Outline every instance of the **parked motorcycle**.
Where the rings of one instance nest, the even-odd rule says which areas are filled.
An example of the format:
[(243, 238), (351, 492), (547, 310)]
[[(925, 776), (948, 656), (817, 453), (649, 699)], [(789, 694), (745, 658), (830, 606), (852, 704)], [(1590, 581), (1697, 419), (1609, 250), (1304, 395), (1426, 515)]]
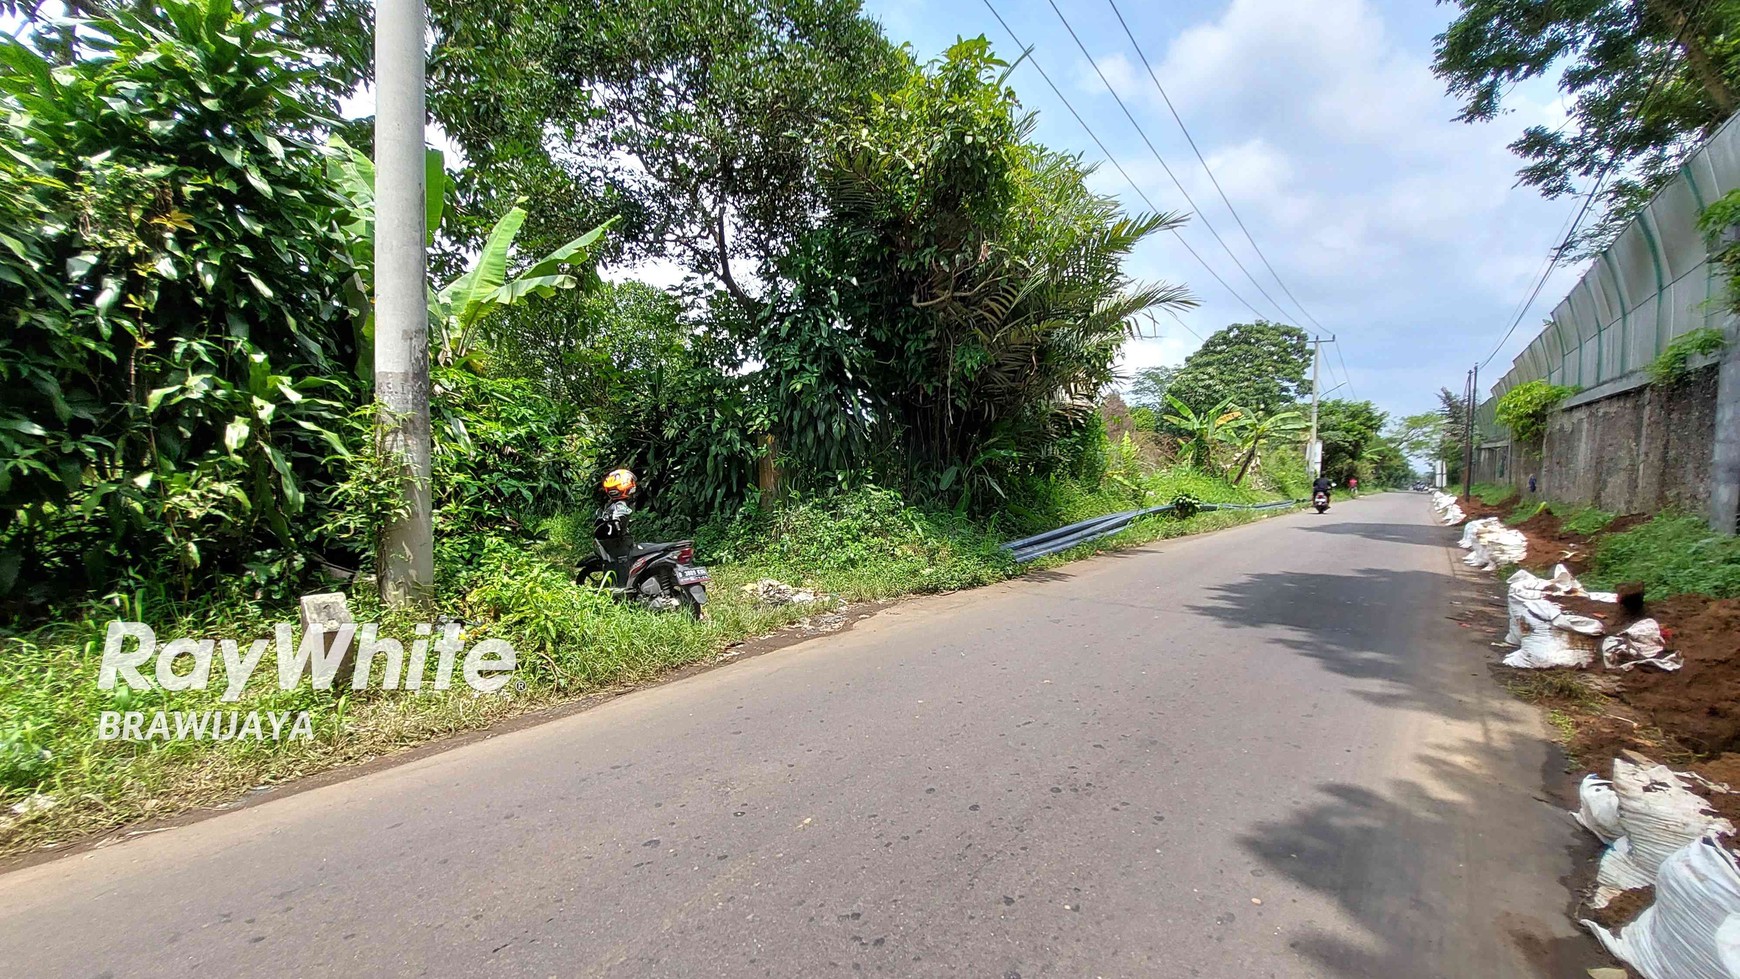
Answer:
[(1327, 492), (1319, 490), (1314, 493), (1312, 501), (1312, 505), (1319, 514), (1324, 513), (1329, 507), (1329, 496)]
[(708, 599), (706, 585), (711, 579), (707, 567), (694, 564), (693, 541), (634, 543), (629, 531), (629, 521), (633, 511), (628, 502), (636, 487), (633, 473), (618, 469), (607, 476), (603, 486), (607, 501), (594, 520), (594, 539), (597, 555), (582, 562), (577, 570), (577, 581), (604, 587), (619, 600), (640, 602), (655, 610), (684, 609), (697, 619), (702, 617)]

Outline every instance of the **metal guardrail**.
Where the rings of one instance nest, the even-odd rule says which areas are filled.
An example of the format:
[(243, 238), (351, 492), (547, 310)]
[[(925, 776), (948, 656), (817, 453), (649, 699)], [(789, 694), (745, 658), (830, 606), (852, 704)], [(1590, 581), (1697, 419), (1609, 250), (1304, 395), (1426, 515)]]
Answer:
[[(1173, 504), (1168, 504), (1095, 517), (1059, 528), (1006, 543), (1003, 548), (1010, 551), (1017, 562), (1023, 563), (1064, 551), (1084, 543), (1102, 538), (1121, 531), (1140, 518), (1173, 511)], [(1218, 510), (1267, 510), (1298, 506), (1305, 502), (1299, 499), (1260, 504), (1200, 503), (1196, 512), (1210, 512)]]

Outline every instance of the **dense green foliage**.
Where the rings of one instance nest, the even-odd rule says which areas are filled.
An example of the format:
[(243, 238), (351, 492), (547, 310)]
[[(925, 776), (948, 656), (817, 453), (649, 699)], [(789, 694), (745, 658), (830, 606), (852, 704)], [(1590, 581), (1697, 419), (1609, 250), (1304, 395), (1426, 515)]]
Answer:
[(616, 214), (625, 217), (622, 245), (632, 257), (668, 257), (729, 291), (750, 315), (762, 305), (751, 284), (737, 282), (728, 260), (735, 255), (764, 277), (821, 212), (815, 157), (825, 127), (859, 112), (899, 73), (897, 53), (853, 0), (612, 0), (566, 5), (519, 2), (480, 4), (438, 0), (430, 6), (435, 43), (431, 74), (430, 111), (474, 163), (464, 183), (465, 198), (505, 202), (524, 197), (536, 223), (528, 230), (534, 247), (549, 248)]
[(1470, 413), (1469, 399), (1446, 388), (1441, 388), (1439, 394), (1440, 409), (1439, 414), (1443, 421), (1435, 459), (1445, 464), (1448, 482), (1455, 484), (1462, 479), (1468, 440), (1467, 424)]
[(0, 343), (0, 593), (26, 605), (88, 588), (137, 587), (150, 581), (183, 589), (214, 566), (235, 572), (246, 561), (262, 586), (276, 587), (299, 567), (311, 520), (310, 501), (359, 390), (351, 371), (357, 342), (344, 284), (356, 271), (339, 222), (347, 203), (325, 179), (320, 135), (326, 109), (305, 85), (310, 62), (275, 39), (269, 15), (242, 15), (222, 1), (208, 6), (175, 3), (126, 11), (87, 25), (80, 41), (92, 54), (59, 69), (18, 41), (6, 41), (0, 94), (9, 116), (0, 128), (0, 220), (7, 234), (0, 255), (0, 304), (8, 325)]
[(1670, 342), (1662, 354), (1649, 365), (1648, 370), (1652, 383), (1660, 385), (1672, 385), (1680, 383), (1691, 375), (1690, 362), (1694, 357), (1718, 354), (1727, 347), (1728, 340), (1721, 330), (1714, 328), (1701, 328), (1684, 334)]
[[(1322, 473), (1341, 484), (1356, 476), (1371, 485), (1375, 481), (1391, 484), (1406, 481), (1406, 476), (1396, 480), (1393, 466), (1400, 453), (1382, 439), (1382, 432), (1387, 416), (1368, 401), (1329, 399), (1320, 403), (1318, 419), (1319, 438), (1323, 445)], [(1372, 465), (1374, 461), (1387, 461), (1389, 469), (1382, 472), (1382, 479)]]
[(1182, 457), (1192, 468), (1205, 473), (1218, 472), (1220, 467), (1216, 450), (1230, 441), (1232, 434), (1231, 425), (1243, 416), (1242, 410), (1234, 406), (1230, 398), (1222, 400), (1205, 411), (1198, 413), (1177, 397), (1167, 395), (1173, 411), (1162, 416), (1162, 420), (1180, 434)]
[(1573, 387), (1553, 384), (1545, 380), (1537, 379), (1520, 384), (1499, 396), (1495, 408), (1495, 415), (1498, 422), (1508, 428), (1519, 442), (1536, 443), (1544, 434), (1549, 413), (1578, 389)]
[(1267, 414), (1281, 409), (1310, 394), (1309, 377), (1311, 354), (1307, 333), (1295, 327), (1265, 321), (1232, 324), (1215, 332), (1187, 358), (1166, 392), (1191, 405), (1204, 407), (1226, 399), (1246, 410)]
[(1593, 254), (1617, 235), (1637, 210), (1675, 175), (1688, 154), (1735, 111), (1740, 81), (1740, 4), (1725, 0), (1455, 0), (1461, 13), (1438, 38), (1434, 70), (1464, 104), (1459, 118), (1468, 122), (1494, 120), (1504, 112), (1503, 100), (1519, 81), (1558, 73), (1558, 86), (1569, 101), (1569, 124), (1556, 127), (1532, 125), (1510, 147), (1528, 163), (1518, 176), (1550, 198), (1587, 190), (1577, 182), (1607, 178), (1600, 195), (1604, 217), (1583, 230), (1574, 247), (1579, 254)]
[(1191, 303), (1179, 288), (1131, 282), (1122, 271), (1122, 260), (1139, 241), (1177, 222), (1173, 215), (1122, 216), (1115, 201), (1086, 189), (1087, 166), (1031, 142), (1032, 120), (1003, 82), (1007, 67), (979, 37), (959, 42), (935, 63), (909, 65), (903, 84), (876, 99), (866, 113), (829, 130), (831, 151), (821, 172), (828, 208), (827, 221), (786, 264), (794, 286), (781, 298), (757, 348), (772, 375), (778, 439), (800, 473), (845, 472), (856, 445), (898, 446), (899, 460), (877, 459), (882, 470), (913, 486), (985, 504), (1005, 496), (1011, 479), (1050, 473), (1068, 463), (1058, 439), (1093, 420), (1096, 396), (1112, 381), (1113, 363), (1136, 315)]

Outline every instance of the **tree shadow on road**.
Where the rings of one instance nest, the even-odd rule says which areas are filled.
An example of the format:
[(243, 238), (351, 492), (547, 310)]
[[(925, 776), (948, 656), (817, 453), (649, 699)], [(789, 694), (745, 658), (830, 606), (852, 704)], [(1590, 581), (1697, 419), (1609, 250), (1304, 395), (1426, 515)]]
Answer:
[(1311, 973), (1362, 979), (1436, 976), (1549, 979), (1585, 979), (1589, 967), (1612, 964), (1593, 939), (1575, 929), (1567, 915), (1573, 898), (1561, 881), (1594, 858), (1598, 845), (1531, 791), (1540, 768), (1559, 765), (1563, 758), (1537, 739), (1505, 729), (1501, 723), (1481, 737), (1430, 745), (1415, 758), (1406, 778), (1395, 778), (1381, 790), (1344, 783), (1324, 784), (1287, 819), (1257, 824), (1240, 837), (1240, 845), (1285, 878), (1334, 900), (1353, 927), (1332, 920), (1304, 926), (1288, 945), (1319, 967)]
[[(1210, 601), (1188, 607), (1228, 624), (1262, 631), (1258, 642), (1305, 655), (1338, 674), (1366, 682), (1354, 690), (1359, 697), (1383, 706), (1424, 710), (1460, 720), (1469, 717), (1473, 708), (1457, 685), (1446, 683), (1446, 671), (1484, 671), (1487, 633), (1448, 622), (1448, 593), (1465, 594), (1466, 586), (1450, 575), (1416, 570), (1404, 571), (1367, 568), (1336, 574), (1290, 572), (1251, 575), (1210, 589)], [(1441, 655), (1422, 648), (1429, 643), (1443, 649), (1448, 642), (1452, 651), (1465, 642), (1468, 655)]]

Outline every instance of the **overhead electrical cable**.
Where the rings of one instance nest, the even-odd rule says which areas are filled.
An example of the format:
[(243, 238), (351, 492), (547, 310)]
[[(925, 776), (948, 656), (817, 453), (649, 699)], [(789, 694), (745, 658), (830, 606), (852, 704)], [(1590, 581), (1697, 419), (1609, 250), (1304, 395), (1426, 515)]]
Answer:
[(1210, 166), (1159, 80), (1155, 71), (1124, 17), (1115, 0), (1107, 0), (1126, 36), (1135, 50), (1154, 86), (1216, 191), (1245, 238), (1275, 281), (1305, 319), (1320, 330), (1325, 329), (1294, 295), (1256, 242), (1242, 218), (1222, 187)]
[[(1117, 160), (1098, 136), (1064, 95), (1036, 59), (1031, 57), (1031, 49), (1026, 46), (1002, 17), (990, 0), (982, 0), (1018, 48), (1028, 53), (1027, 59), (1059, 100), (1098, 147), (1107, 160), (1125, 179), (1152, 213), (1164, 213), (1145, 193), (1140, 186)], [(1225, 281), (1176, 229), (1168, 229), (1196, 262), (1230, 294), (1254, 315), (1260, 317), (1264, 315)]]
[(1054, 0), (1047, 1), (1122, 112), (1138, 133), (1165, 173), (1193, 210), (1205, 228), (1249, 281), (1279, 314), (1279, 319), (1284, 321), (1290, 318), (1281, 305), (1269, 294), (1232, 251), (1161, 155), (1132, 113), (1107, 78)]

